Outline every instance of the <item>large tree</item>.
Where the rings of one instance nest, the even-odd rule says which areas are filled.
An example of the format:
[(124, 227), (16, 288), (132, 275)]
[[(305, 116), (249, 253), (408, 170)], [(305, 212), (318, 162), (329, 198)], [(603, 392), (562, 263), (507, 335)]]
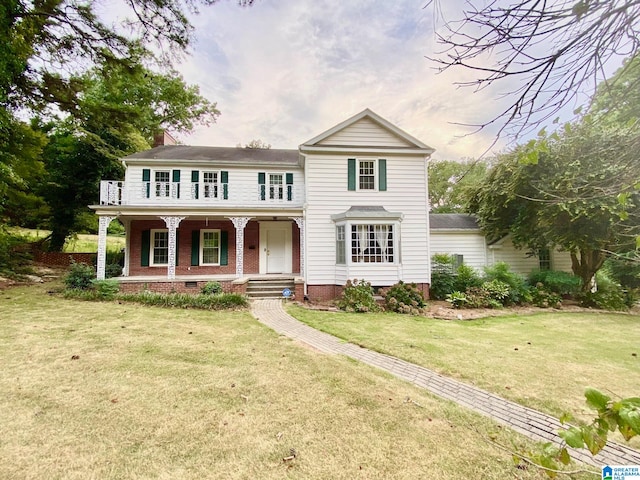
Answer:
[(50, 206), (52, 216), (50, 249), (56, 251), (62, 249), (66, 238), (75, 228), (78, 217), (88, 204), (97, 202), (100, 179), (119, 179), (123, 172), (118, 158), (149, 147), (155, 133), (162, 127), (178, 132), (190, 132), (196, 123), (209, 124), (219, 113), (214, 105), (200, 95), (197, 87), (186, 85), (178, 74), (160, 75), (138, 65), (132, 66), (113, 65), (93, 70), (78, 79), (83, 88), (64, 120), (51, 122), (41, 128), (48, 133), (49, 142), (43, 154), (47, 173), (40, 192)]
[[(439, 64), (441, 70), (462, 68), (477, 73), (476, 78), (462, 83), (478, 90), (497, 82), (505, 86), (512, 102), (495, 117), (482, 122), (477, 126), (482, 128), (495, 123), (501, 132), (506, 128), (517, 135), (555, 116), (560, 109), (586, 91), (590, 96), (599, 82), (605, 78), (607, 64), (621, 55), (632, 57), (640, 51), (640, 0), (556, 0), (493, 0), (485, 2), (466, 2), (461, 15), (449, 19), (438, 0), (430, 0), (429, 4), (444, 18), (444, 24), (439, 31), (438, 38), (444, 49), (431, 59)], [(637, 91), (637, 87), (630, 86), (630, 92)]]
[(544, 248), (559, 247), (571, 254), (573, 272), (582, 278), (584, 289), (588, 288), (591, 280), (608, 256), (635, 249), (640, 230), (640, 164), (637, 160), (637, 152), (640, 147), (637, 127), (595, 123), (588, 117), (574, 125), (568, 124), (561, 130), (550, 135), (541, 132), (541, 137), (498, 157), (497, 163), (475, 192), (469, 206), (478, 216), (482, 227), (491, 240), (510, 234), (515, 245), (536, 252)]
[(485, 161), (472, 160), (461, 162), (447, 160), (431, 161), (428, 166), (428, 180), (429, 202), (432, 213), (457, 213), (466, 212), (466, 205), (469, 192), (486, 176), (487, 165)]

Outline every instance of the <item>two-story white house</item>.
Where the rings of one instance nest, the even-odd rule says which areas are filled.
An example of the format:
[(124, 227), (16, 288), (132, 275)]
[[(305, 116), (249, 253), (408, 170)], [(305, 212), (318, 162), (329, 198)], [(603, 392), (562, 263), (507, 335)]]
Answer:
[(125, 181), (102, 181), (100, 204), (92, 206), (99, 218), (98, 278), (105, 278), (106, 227), (117, 217), (126, 228), (125, 266), (121, 282), (124, 290), (187, 291), (197, 289), (208, 281), (218, 281), (229, 291), (247, 292), (253, 282), (275, 279), (291, 281), (297, 296), (307, 295), (310, 299), (329, 299), (338, 296), (348, 279), (364, 279), (376, 286), (389, 286), (401, 280), (418, 284), (427, 293), (430, 280), (430, 267), (427, 163), (433, 149), (367, 109), (299, 146), (298, 150), (258, 149), (165, 145), (122, 158), (126, 168)]

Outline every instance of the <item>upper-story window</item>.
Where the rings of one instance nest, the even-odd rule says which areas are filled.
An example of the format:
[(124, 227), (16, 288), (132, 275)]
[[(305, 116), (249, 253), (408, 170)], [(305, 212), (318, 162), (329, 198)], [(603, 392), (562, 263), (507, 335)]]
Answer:
[(269, 174), (269, 199), (274, 200), (283, 200), (283, 174)]
[(387, 191), (387, 164), (386, 159), (377, 159), (367, 158), (357, 159), (353, 158), (348, 160), (348, 176), (347, 180), (348, 186), (348, 190), (353, 191)]
[(359, 160), (358, 179), (359, 190), (375, 190), (375, 161), (371, 160)]
[(218, 198), (219, 187), (218, 180), (218, 172), (210, 171), (203, 171), (203, 194), (205, 198)]
[(170, 197), (170, 190), (171, 186), (170, 181), (170, 171), (154, 171), (155, 189), (155, 197)]

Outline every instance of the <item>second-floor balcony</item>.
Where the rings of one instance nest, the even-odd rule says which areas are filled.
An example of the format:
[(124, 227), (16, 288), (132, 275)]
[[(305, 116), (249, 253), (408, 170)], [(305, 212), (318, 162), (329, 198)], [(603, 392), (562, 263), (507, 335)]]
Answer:
[(128, 205), (132, 206), (145, 205), (183, 205), (187, 206), (206, 205), (225, 207), (287, 206), (294, 207), (301, 207), (304, 202), (304, 189), (302, 185), (282, 184), (214, 183), (206, 182), (142, 182), (102, 181), (100, 187), (100, 205)]

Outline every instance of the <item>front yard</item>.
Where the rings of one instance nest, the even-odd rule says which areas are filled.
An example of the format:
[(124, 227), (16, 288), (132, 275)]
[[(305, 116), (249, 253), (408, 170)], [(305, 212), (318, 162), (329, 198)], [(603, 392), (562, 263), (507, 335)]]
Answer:
[(594, 387), (615, 398), (640, 395), (640, 315), (595, 312), (547, 313), (507, 316), (457, 321), (393, 314), (352, 314), (312, 310), (290, 305), (289, 313), (309, 325), (353, 343), (401, 358), (475, 385), (522, 404), (559, 417), (563, 412), (582, 413), (593, 416), (593, 411), (586, 410), (583, 393), (586, 387)]
[[(351, 479), (424, 478), (541, 479), (547, 477), (533, 469), (515, 469), (511, 456), (484, 440), (492, 435), (506, 445), (523, 445), (526, 441), (489, 421), (372, 368), (340, 357), (321, 354), (280, 336), (255, 321), (247, 312), (216, 312), (155, 308), (129, 304), (84, 302), (47, 294), (48, 284), (0, 291), (0, 431), (0, 478), (100, 478)], [(446, 331), (428, 330), (430, 337), (445, 335)], [(371, 326), (382, 323), (378, 317), (370, 318)], [(583, 479), (600, 477), (582, 474), (572, 478)], [(473, 346), (468, 346), (470, 358), (474, 356)]]

